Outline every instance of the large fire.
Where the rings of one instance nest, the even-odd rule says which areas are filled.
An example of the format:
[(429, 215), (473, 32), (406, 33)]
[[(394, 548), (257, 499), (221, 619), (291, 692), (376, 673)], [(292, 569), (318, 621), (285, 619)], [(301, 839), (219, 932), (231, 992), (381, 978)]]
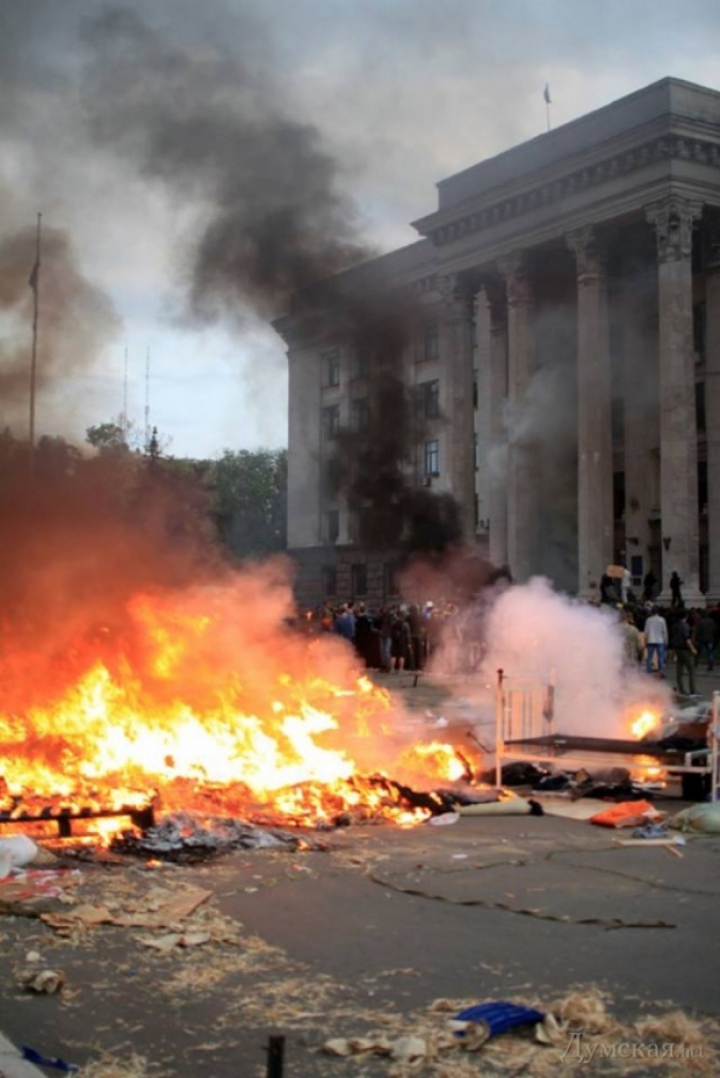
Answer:
[(129, 604), (123, 627), (99, 626), (53, 657), (12, 653), (1, 663), (7, 710), (0, 711), (0, 773), (8, 796), (85, 801), (106, 807), (131, 804), (157, 791), (163, 808), (197, 809), (313, 824), (362, 804), (381, 813), (388, 792), (361, 777), (383, 773), (428, 786), (461, 777), (465, 766), (451, 746), (437, 743), (412, 745), (399, 727), (403, 717), (387, 693), (358, 673), (349, 648), (333, 637), (309, 637), (283, 624), (281, 605), (244, 581), (226, 587), (193, 589), (179, 594), (135, 597)]

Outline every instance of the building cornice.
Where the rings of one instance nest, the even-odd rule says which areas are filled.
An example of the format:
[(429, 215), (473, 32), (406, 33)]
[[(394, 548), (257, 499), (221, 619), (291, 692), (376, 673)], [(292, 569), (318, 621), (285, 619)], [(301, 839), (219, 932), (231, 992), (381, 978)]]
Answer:
[(584, 192), (599, 189), (607, 183), (639, 172), (658, 163), (685, 162), (720, 169), (720, 134), (715, 127), (716, 140), (685, 134), (662, 134), (637, 145), (614, 151), (590, 163), (579, 164), (573, 169), (490, 201), (486, 196), (475, 206), (463, 204), (415, 222), (415, 228), (430, 239), (435, 247), (441, 248), (475, 234), (485, 232), (502, 223), (510, 222)]

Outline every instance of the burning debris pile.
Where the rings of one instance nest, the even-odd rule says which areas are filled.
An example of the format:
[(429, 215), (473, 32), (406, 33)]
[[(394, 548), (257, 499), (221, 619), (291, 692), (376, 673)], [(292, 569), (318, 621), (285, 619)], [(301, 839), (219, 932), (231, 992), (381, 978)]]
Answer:
[[(274, 827), (327, 827), (367, 819), (388, 818), (405, 823), (445, 809), (442, 797), (421, 793), (469, 776), (470, 762), (447, 743), (415, 744), (406, 718), (385, 692), (357, 673), (351, 653), (338, 639), (307, 638), (288, 626), (292, 595), (279, 565), (225, 577), (221, 583), (133, 596), (126, 605), (124, 621), (48, 654), (10, 653), (2, 661), (10, 706), (0, 716), (0, 771), (3, 781), (3, 820), (59, 822), (92, 818), (93, 828), (108, 837), (127, 826), (126, 815), (149, 835), (154, 813), (189, 812), (199, 819), (223, 818)], [(153, 832), (155, 843), (174, 845), (181, 834), (187, 844), (242, 844), (243, 829), (227, 823), (209, 833), (174, 816)]]

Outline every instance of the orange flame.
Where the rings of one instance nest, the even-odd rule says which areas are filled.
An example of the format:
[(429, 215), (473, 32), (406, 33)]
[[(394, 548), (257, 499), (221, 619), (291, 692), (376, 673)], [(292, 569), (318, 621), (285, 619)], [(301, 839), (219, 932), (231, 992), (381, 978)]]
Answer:
[(637, 738), (641, 739), (652, 730), (659, 726), (660, 720), (660, 716), (647, 708), (631, 723), (630, 728), (632, 735)]
[[(356, 671), (349, 649), (337, 640), (303, 636), (279, 624), (276, 609), (266, 613), (231, 589), (196, 589), (180, 598), (137, 596), (128, 606), (129, 628), (122, 634), (108, 630), (77, 642), (51, 670), (34, 656), (9, 656), (0, 675), (12, 670), (16, 689), (11, 710), (0, 712), (0, 774), (11, 794), (97, 803), (107, 808), (135, 803), (158, 789), (163, 806), (312, 823), (349, 811), (405, 818), (384, 789), (362, 779), (357, 760), (366, 776), (392, 769), (401, 714), (388, 694)], [(402, 767), (427, 781), (460, 777), (467, 768), (450, 745), (434, 743), (401, 753)]]

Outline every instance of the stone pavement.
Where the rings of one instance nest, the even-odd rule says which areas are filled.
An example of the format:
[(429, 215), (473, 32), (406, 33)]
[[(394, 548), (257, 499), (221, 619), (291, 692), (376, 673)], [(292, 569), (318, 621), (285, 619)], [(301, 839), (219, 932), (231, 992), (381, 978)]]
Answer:
[[(619, 1021), (678, 1006), (706, 1022), (707, 1052), (716, 1031), (719, 942), (714, 928), (720, 888), (720, 836), (692, 838), (675, 856), (662, 847), (621, 847), (615, 834), (578, 819), (548, 816), (462, 818), (450, 826), (360, 825), (322, 835), (328, 848), (321, 851), (242, 851), (206, 864), (158, 866), (131, 859), (117, 865), (78, 864), (55, 928), (31, 916), (0, 916), (0, 1011), (3, 1029), (14, 1044), (29, 1044), (47, 1056), (95, 1066), (92, 1077), (265, 1078), (267, 1037), (280, 1033), (287, 1038), (284, 1078), (373, 1078), (393, 1073), (387, 1058), (333, 1058), (317, 1050), (327, 1036), (350, 1037), (378, 1029), (394, 1036), (424, 1027), (433, 1001), (445, 997), (468, 1003), (504, 999), (547, 1005), (576, 988), (610, 992)], [(420, 722), (444, 714), (451, 725), (473, 719), (461, 679), (413, 682), (413, 674), (378, 677), (409, 701)], [(189, 888), (205, 888), (211, 895), (185, 922), (160, 930), (120, 924), (93, 924), (92, 910), (105, 909), (112, 920), (143, 918)], [(67, 981), (61, 995), (31, 996), (17, 982), (33, 951), (42, 967), (62, 970)], [(484, 1054), (469, 1071), (425, 1067), (426, 1078), (521, 1073), (531, 1078), (558, 1058), (547, 1056), (510, 1071)], [(15, 1056), (0, 1043), (0, 1078), (29, 1078), (33, 1070), (12, 1071)], [(599, 1074), (584, 1061), (557, 1074)], [(79, 907), (92, 912), (75, 923), (61, 918)], [(103, 1057), (113, 1061), (113, 1070), (97, 1070)], [(703, 680), (702, 691), (708, 695), (716, 683)], [(682, 805), (669, 801), (662, 806), (672, 813)], [(617, 1073), (606, 1059), (603, 1074)]]
[[(597, 986), (613, 994), (616, 1012), (623, 1016), (674, 1005), (703, 1014), (717, 1010), (716, 972), (720, 948), (714, 928), (720, 885), (717, 872), (720, 837), (692, 839), (677, 858), (661, 847), (627, 848), (614, 844), (615, 834), (585, 822), (549, 816), (539, 817), (462, 818), (452, 826), (364, 826), (330, 833), (327, 850), (318, 852), (244, 851), (200, 866), (147, 867), (142, 861), (110, 866), (84, 865), (71, 892), (76, 904), (118, 912), (157, 908), (162, 893), (183, 894), (188, 887), (208, 889), (212, 895), (180, 930), (187, 932), (187, 945), (168, 943), (167, 933), (109, 924), (78, 924), (63, 931), (28, 917), (1, 917), (0, 1005), (5, 1032), (16, 1043), (29, 1043), (43, 1054), (82, 1064), (108, 1053), (127, 1061), (135, 1054), (154, 1064), (159, 1075), (259, 1078), (265, 1073), (263, 1047), (271, 1033), (287, 1036), (287, 1078), (388, 1075), (386, 1060), (340, 1060), (316, 1052), (326, 1036), (354, 1036), (373, 1028), (411, 1031), (438, 996), (478, 1003), (487, 999), (531, 1000), (545, 1005), (574, 986)], [(43, 966), (64, 971), (67, 985), (60, 996), (32, 996), (18, 988), (16, 976), (34, 950)]]

